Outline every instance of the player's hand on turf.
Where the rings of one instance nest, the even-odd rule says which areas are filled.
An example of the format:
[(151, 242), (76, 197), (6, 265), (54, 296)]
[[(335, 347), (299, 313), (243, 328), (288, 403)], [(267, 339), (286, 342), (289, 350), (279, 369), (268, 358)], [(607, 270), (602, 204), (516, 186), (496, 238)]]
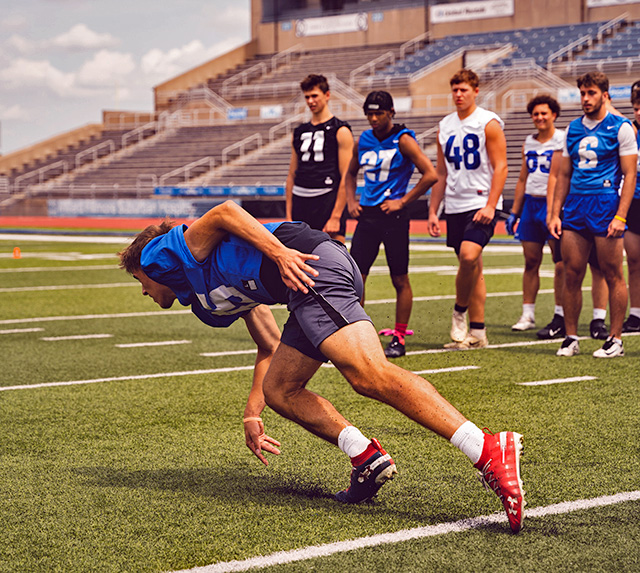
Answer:
[(427, 226), (429, 234), (434, 237), (439, 237), (441, 234), (441, 230), (438, 217), (436, 215), (430, 214), (428, 219)]
[(473, 218), (473, 222), (479, 224), (486, 225), (491, 224), (495, 216), (495, 208), (491, 207), (487, 205), (481, 209), (476, 212)]
[(404, 207), (401, 200), (385, 200), (380, 206), (381, 211), (386, 214), (390, 214), (400, 210)]
[(509, 235), (513, 236), (515, 233), (515, 227), (517, 223), (519, 218), (515, 213), (511, 213), (508, 218), (505, 224), (506, 230), (508, 234)]
[(266, 452), (279, 455), (280, 451), (277, 446), (281, 446), (281, 443), (265, 434), (262, 420), (257, 420), (244, 421), (245, 439), (246, 445), (262, 463), (267, 467), (268, 461), (262, 452)]
[(316, 255), (302, 253), (296, 250), (285, 247), (278, 256), (275, 261), (278, 266), (282, 280), (287, 287), (295, 291), (300, 291), (306, 294), (309, 286), (313, 287), (315, 284), (312, 278), (318, 276), (318, 271), (307, 264), (306, 260), (317, 260), (320, 258)]

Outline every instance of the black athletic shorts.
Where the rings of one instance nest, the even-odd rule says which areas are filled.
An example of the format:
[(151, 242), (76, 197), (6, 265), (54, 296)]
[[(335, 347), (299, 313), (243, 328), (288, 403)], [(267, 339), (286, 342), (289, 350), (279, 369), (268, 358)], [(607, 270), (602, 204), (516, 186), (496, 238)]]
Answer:
[(640, 235), (640, 199), (634, 198), (631, 203), (630, 207), (627, 214), (627, 230), (633, 233)]
[[(292, 196), (292, 219), (295, 221), (302, 221), (307, 223), (312, 229), (323, 230), (324, 226), (330, 217), (336, 201), (337, 191), (332, 191), (321, 195), (312, 197)], [(340, 226), (339, 235), (345, 236), (346, 232), (347, 209), (344, 208), (340, 221)]]
[(389, 214), (382, 212), (379, 206), (374, 207), (363, 207), (352, 239), (351, 254), (358, 265), (361, 274), (367, 276), (378, 254), (380, 245), (384, 244), (387, 263), (392, 276), (408, 275), (409, 253), (409, 229), (410, 219), (405, 209)]
[(494, 233), (497, 218), (495, 216), (491, 223), (486, 225), (473, 222), (473, 218), (478, 210), (474, 210), (466, 212), (446, 215), (447, 228), (446, 245), (455, 249), (456, 254), (460, 254), (460, 248), (463, 241), (470, 241), (484, 247), (488, 244)]
[(284, 327), (281, 340), (285, 344), (316, 360), (325, 362), (329, 359), (317, 348), (327, 337), (348, 324), (363, 320), (371, 321), (360, 303), (364, 290), (362, 279), (358, 267), (349, 254), (345, 246), (336, 241), (328, 240), (318, 245), (312, 252), (320, 257), (317, 261), (308, 260), (307, 264), (319, 271), (319, 276), (314, 278), (314, 293), (303, 294), (299, 291), (288, 290), (288, 308), (291, 314)]

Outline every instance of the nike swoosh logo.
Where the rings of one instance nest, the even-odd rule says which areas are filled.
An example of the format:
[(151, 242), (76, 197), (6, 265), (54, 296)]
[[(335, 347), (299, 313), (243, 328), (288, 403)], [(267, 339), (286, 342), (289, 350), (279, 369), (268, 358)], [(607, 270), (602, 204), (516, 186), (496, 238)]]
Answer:
[(549, 331), (549, 335), (552, 337), (559, 333), (561, 329), (550, 329)]
[(613, 129), (616, 127), (614, 126), (607, 126), (607, 128), (608, 130)]

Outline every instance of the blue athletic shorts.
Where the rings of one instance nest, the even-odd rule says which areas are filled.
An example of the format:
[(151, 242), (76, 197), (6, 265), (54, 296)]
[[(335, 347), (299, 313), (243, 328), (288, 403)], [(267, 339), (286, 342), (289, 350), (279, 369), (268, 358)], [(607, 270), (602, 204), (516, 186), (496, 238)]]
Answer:
[(345, 246), (335, 241), (325, 241), (316, 247), (312, 252), (320, 257), (318, 261), (307, 261), (308, 265), (319, 271), (319, 276), (314, 278), (316, 294), (304, 294), (299, 291), (288, 290), (290, 316), (283, 329), (281, 341), (313, 359), (324, 362), (329, 359), (317, 348), (327, 337), (348, 324), (363, 320), (372, 321), (360, 304), (364, 289), (362, 278), (358, 266), (349, 254)]
[(523, 207), (516, 233), (515, 238), (524, 242), (531, 242), (543, 244), (547, 242), (551, 237), (546, 224), (547, 208), (547, 198), (529, 195), (525, 195)]
[(562, 229), (576, 232), (586, 237), (593, 236), (606, 237), (608, 227), (617, 212), (619, 201), (617, 193), (583, 195), (570, 193), (566, 199), (564, 207)]

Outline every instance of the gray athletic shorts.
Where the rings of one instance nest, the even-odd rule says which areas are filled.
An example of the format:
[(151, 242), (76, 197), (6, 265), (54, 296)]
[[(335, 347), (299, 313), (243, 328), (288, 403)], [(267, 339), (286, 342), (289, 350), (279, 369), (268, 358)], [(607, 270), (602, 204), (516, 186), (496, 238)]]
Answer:
[(316, 294), (290, 290), (288, 305), (290, 316), (283, 329), (281, 341), (313, 359), (324, 362), (329, 359), (317, 348), (327, 337), (348, 324), (363, 320), (372, 321), (359, 303), (363, 294), (363, 283), (359, 269), (344, 245), (335, 241), (325, 241), (316, 247), (312, 252), (320, 257), (318, 261), (306, 261), (319, 272), (319, 276), (314, 278), (314, 290)]

